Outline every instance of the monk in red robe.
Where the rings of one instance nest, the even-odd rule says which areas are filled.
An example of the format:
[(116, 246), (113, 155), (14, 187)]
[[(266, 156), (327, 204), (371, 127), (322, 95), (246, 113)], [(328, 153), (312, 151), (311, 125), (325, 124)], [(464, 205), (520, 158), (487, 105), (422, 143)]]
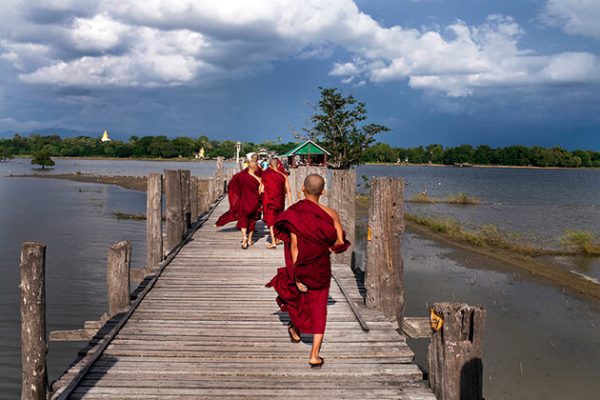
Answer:
[(290, 205), (291, 201), (291, 191), (287, 175), (283, 169), (283, 173), (279, 166), (280, 160), (274, 158), (270, 160), (268, 168), (264, 170), (261, 177), (263, 197), (262, 205), (263, 209), (263, 220), (270, 231), (271, 239), (271, 244), (267, 243), (266, 247), (272, 249), (277, 248), (277, 241), (274, 232), (274, 226), (275, 222), (284, 209), (285, 205), (286, 195)]
[(260, 195), (259, 191), (261, 183), (261, 179), (257, 175), (258, 166), (255, 161), (251, 161), (248, 167), (233, 176), (228, 186), (229, 210), (219, 217), (215, 226), (222, 226), (230, 222), (237, 221), (236, 227), (241, 230), (242, 236), (242, 249), (247, 249), (249, 245), (253, 244), (252, 238), (255, 228), (256, 222), (260, 217)]
[(345, 238), (337, 212), (320, 204), (319, 200), (324, 188), (324, 179), (316, 174), (310, 174), (305, 180), (302, 189), (305, 199), (297, 202), (281, 214), (274, 227), (276, 237), (285, 241), (285, 268), (279, 268), (276, 275), (266, 286), (274, 288), (278, 294), (277, 301), (282, 311), (288, 312), (291, 322), (288, 326), (288, 331), (291, 341), (296, 343), (301, 340), (301, 333), (314, 334), (309, 360), (310, 367), (321, 367), (325, 361), (319, 354), (326, 326), (327, 306), (331, 277), (330, 253), (344, 252), (351, 245)]

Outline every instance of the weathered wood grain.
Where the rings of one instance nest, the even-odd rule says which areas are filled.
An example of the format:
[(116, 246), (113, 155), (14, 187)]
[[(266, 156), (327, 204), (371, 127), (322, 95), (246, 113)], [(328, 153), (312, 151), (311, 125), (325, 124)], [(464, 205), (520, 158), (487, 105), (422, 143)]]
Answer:
[(26, 242), (21, 245), (20, 267), (21, 322), (21, 347), (22, 383), (21, 400), (45, 400), (48, 387), (47, 366), (46, 310), (45, 279), (45, 263), (46, 245), (41, 243)]
[(371, 179), (368, 226), (371, 232), (370, 238), (367, 242), (365, 277), (366, 295), (366, 305), (381, 311), (385, 315), (398, 321), (399, 326), (402, 326), (404, 304), (403, 261), (401, 251), (401, 243), (404, 230), (403, 197), (403, 181), (399, 178), (379, 177)]
[[(164, 269), (127, 319), (71, 393), (69, 398), (94, 399), (110, 398), (129, 399), (153, 398), (170, 399), (228, 399), (241, 398), (254, 399), (292, 397), (433, 400), (433, 394), (425, 388), (421, 371), (413, 362), (414, 356), (403, 337), (396, 332), (394, 324), (378, 312), (364, 307), (358, 289), (349, 287), (343, 289), (370, 327), (369, 332), (363, 331), (340, 287), (332, 284), (328, 306), (328, 325), (322, 352), (327, 361), (320, 371), (311, 370), (307, 364), (312, 335), (302, 335), (302, 343), (292, 344), (285, 329), (290, 318), (277, 307), (274, 290), (263, 287), (283, 263), (283, 251), (264, 249), (263, 225), (259, 223), (258, 242), (248, 250), (240, 249), (238, 232), (229, 226), (218, 228), (213, 226), (215, 220), (228, 206), (225, 198), (191, 240)], [(355, 283), (352, 272), (347, 266), (335, 265), (334, 270), (342, 285)], [(67, 372), (54, 387), (61, 387), (78, 374), (76, 369)]]
[(147, 216), (146, 220), (147, 226), (147, 250), (146, 271), (149, 272), (155, 268), (162, 261), (163, 253), (162, 220), (162, 178), (161, 174), (155, 173), (148, 174), (147, 185)]

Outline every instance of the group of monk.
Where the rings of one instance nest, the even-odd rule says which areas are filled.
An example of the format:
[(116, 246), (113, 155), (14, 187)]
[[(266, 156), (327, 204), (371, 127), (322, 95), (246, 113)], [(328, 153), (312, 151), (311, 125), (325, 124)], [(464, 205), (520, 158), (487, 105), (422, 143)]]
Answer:
[[(270, 233), (271, 243), (266, 246), (273, 249), (280, 243), (284, 244), (285, 267), (279, 268), (276, 274), (265, 286), (274, 288), (278, 295), (276, 301), (282, 311), (288, 313), (290, 321), (287, 327), (290, 340), (294, 343), (302, 342), (302, 334), (313, 334), (313, 339), (308, 363), (311, 368), (321, 368), (325, 361), (320, 355), (327, 320), (327, 305), (332, 274), (331, 269), (330, 254), (344, 252), (350, 245), (346, 238), (336, 211), (319, 203), (325, 188), (324, 178), (317, 174), (307, 175), (302, 187), (303, 199), (291, 205), (291, 193), (286, 171), (280, 161), (275, 158), (270, 160), (268, 168), (263, 171), (259, 166), (256, 159), (251, 159), (247, 167), (232, 178), (228, 186), (228, 194), (230, 209), (217, 220), (217, 226), (222, 226), (230, 222), (237, 221), (236, 226), (242, 233), (242, 249), (246, 249), (254, 243), (252, 239), (256, 224), (261, 216)], [(284, 209), (287, 196), (288, 208)]]
[(241, 231), (242, 237), (241, 246), (243, 250), (254, 244), (253, 237), (257, 221), (261, 219), (270, 230), (271, 242), (267, 244), (267, 248), (274, 249), (282, 242), (276, 239), (273, 228), (275, 221), (284, 210), (287, 196), (288, 205), (291, 203), (291, 192), (286, 171), (279, 159), (273, 157), (269, 162), (267, 168), (263, 170), (258, 163), (257, 156), (253, 155), (249, 161), (248, 166), (239, 173), (233, 176), (228, 185), (229, 210), (217, 220), (216, 225), (222, 226), (230, 222), (236, 221), (236, 227)]

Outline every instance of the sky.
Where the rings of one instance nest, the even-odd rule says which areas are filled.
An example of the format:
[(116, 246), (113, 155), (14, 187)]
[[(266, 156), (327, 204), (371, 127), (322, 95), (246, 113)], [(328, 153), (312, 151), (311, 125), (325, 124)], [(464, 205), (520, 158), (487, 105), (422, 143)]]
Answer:
[(366, 103), (370, 122), (384, 124), (391, 130), (377, 138), (394, 146), (405, 147), (438, 143), (448, 146), (464, 144), (502, 146), (517, 144), (600, 149), (600, 0), (145, 0), (4, 0), (0, 13), (0, 136), (39, 131), (80, 132), (94, 137), (107, 129), (114, 138), (126, 139), (132, 135), (201, 136), (244, 141), (293, 140), (293, 132), (305, 127), (319, 96), (319, 87), (336, 87)]

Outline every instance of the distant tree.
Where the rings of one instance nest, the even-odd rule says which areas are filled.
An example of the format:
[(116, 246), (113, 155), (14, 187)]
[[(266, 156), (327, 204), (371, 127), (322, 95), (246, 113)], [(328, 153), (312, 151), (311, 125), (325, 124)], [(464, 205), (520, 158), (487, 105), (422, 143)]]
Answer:
[(433, 163), (438, 164), (443, 162), (444, 149), (442, 145), (438, 144), (432, 144), (434, 145), (429, 145), (425, 148), (428, 158), (427, 162), (428, 161), (432, 162)]
[(194, 157), (194, 152), (198, 150), (197, 142), (193, 139), (186, 137), (178, 137), (172, 141), (172, 142), (176, 150), (178, 156), (185, 157)]
[(9, 148), (5, 147), (0, 147), (0, 161), (5, 162), (8, 160), (13, 158), (14, 157), (12, 152)]
[(165, 136), (156, 136), (151, 138), (151, 142), (148, 148), (149, 154), (151, 157), (168, 158), (172, 158), (178, 156), (177, 151), (175, 147), (171, 141)]
[(364, 151), (362, 161), (367, 162), (396, 162), (398, 159), (398, 151), (385, 143), (377, 143), (368, 148)]
[(36, 165), (40, 165), (44, 170), (48, 165), (48, 167), (56, 165), (55, 164), (55, 163), (51, 158), (49, 152), (46, 150), (41, 150), (35, 153), (34, 153), (33, 157), (31, 161), (31, 164)]
[(309, 119), (312, 126), (302, 129), (306, 135), (296, 135), (300, 138), (308, 137), (320, 143), (330, 152), (329, 163), (332, 168), (346, 169), (361, 162), (363, 153), (375, 139), (376, 134), (390, 130), (386, 126), (370, 123), (372, 124), (359, 125), (367, 119), (366, 103), (360, 102), (351, 95), (345, 96), (336, 88), (327, 88), (319, 87), (321, 99), (314, 107), (316, 113)]

